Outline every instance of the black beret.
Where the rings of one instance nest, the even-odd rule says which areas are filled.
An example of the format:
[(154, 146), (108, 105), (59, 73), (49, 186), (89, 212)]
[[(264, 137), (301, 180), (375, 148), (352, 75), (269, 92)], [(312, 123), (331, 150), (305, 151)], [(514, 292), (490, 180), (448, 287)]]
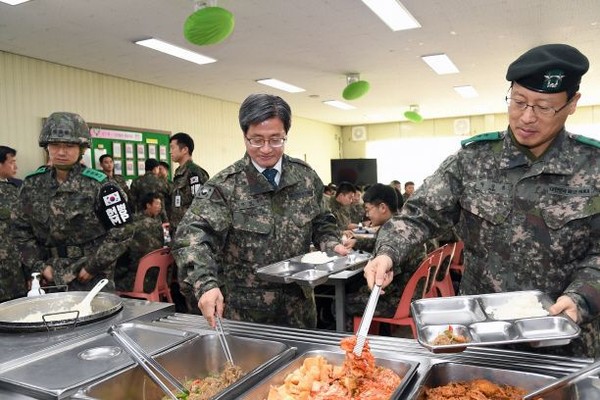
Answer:
[(547, 44), (530, 49), (509, 65), (506, 76), (507, 80), (517, 83), (531, 90), (544, 93), (575, 92), (579, 89), (579, 84), (581, 80), (581, 76), (589, 70), (589, 61), (580, 51), (573, 47), (565, 44)]

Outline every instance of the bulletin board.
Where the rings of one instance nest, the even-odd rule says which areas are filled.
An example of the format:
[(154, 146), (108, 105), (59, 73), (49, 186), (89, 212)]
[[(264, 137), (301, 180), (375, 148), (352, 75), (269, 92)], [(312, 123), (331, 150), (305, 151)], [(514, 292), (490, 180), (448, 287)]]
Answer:
[[(93, 123), (88, 123), (92, 140), (91, 151), (87, 156), (85, 163), (93, 168), (101, 170), (99, 159), (103, 154), (110, 154), (114, 161), (114, 173), (123, 176), (127, 181), (145, 174), (145, 160), (151, 158), (171, 164), (169, 146), (169, 141), (171, 132), (167, 131), (109, 125)], [(171, 178), (171, 170), (168, 177)]]

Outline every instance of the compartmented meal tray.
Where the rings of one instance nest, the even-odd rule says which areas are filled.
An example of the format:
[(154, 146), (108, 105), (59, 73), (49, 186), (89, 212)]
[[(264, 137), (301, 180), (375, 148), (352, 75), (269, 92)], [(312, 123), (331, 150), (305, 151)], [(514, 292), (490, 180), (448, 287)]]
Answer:
[[(533, 347), (539, 347), (565, 345), (580, 334), (580, 327), (565, 315), (544, 315), (553, 302), (548, 295), (539, 291), (520, 291), (479, 295), (432, 298), (417, 300), (411, 304), (411, 310), (417, 329), (417, 338), (419, 343), (434, 353), (455, 352), (463, 351), (469, 346), (499, 345), (517, 343), (528, 343)], [(454, 335), (466, 339), (466, 343), (434, 344), (434, 340), (449, 328)]]

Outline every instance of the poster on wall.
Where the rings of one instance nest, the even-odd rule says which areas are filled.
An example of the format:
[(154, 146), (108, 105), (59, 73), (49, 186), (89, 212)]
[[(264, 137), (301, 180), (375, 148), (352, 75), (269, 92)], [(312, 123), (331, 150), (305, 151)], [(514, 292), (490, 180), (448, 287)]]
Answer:
[(137, 144), (137, 158), (140, 159), (140, 158), (143, 159), (146, 157), (145, 152), (145, 145), (143, 144)]
[(119, 159), (114, 159), (114, 174), (118, 175), (122, 175), (122, 161)]
[(102, 167), (100, 163), (100, 157), (106, 154), (107, 154), (107, 150), (104, 148), (96, 148), (94, 152), (94, 160), (95, 164), (93, 165), (88, 165), (90, 166), (97, 169), (102, 169)]
[(156, 149), (156, 145), (150, 144), (148, 144), (148, 158), (152, 158), (157, 159)]
[(169, 161), (167, 158), (167, 147), (162, 145), (160, 147), (159, 145), (160, 160), (165, 161)]
[(138, 169), (138, 175), (141, 176), (145, 174), (145, 162), (144, 160), (140, 160), (138, 159), (137, 167)]
[(113, 142), (112, 145), (112, 153), (113, 159), (122, 157), (122, 153), (121, 150), (122, 148), (121, 143), (117, 142)]
[(126, 163), (126, 175), (131, 176), (131, 175), (135, 175), (134, 164), (133, 160), (127, 160)]
[(131, 143), (126, 143), (125, 146), (125, 154), (127, 159), (129, 159), (133, 158), (134, 154), (133, 153), (133, 144)]

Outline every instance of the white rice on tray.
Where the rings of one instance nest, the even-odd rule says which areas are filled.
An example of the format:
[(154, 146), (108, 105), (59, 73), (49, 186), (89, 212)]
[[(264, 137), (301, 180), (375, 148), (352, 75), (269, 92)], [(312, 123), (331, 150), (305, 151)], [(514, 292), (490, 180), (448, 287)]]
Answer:
[(532, 317), (547, 316), (549, 313), (545, 310), (535, 294), (531, 293), (516, 295), (505, 303), (497, 306), (488, 306), (485, 310), (486, 313), (492, 315), (494, 319), (502, 320), (523, 318)]

